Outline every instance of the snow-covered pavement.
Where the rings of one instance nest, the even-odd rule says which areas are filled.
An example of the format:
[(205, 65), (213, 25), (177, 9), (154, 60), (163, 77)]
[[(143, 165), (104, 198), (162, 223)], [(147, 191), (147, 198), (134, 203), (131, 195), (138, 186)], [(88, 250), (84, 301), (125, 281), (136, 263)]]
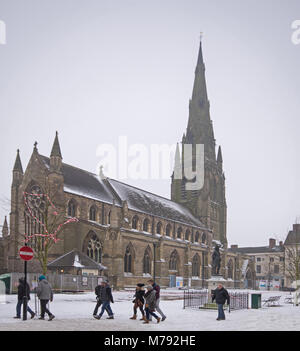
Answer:
[[(254, 330), (258, 331), (273, 330), (295, 330), (300, 331), (300, 308), (284, 303), (284, 298), (290, 293), (278, 292), (263, 292), (263, 298), (272, 295), (281, 295), (281, 307), (265, 307), (257, 310), (251, 309), (226, 313), (226, 321), (216, 321), (216, 311), (206, 311), (194, 309), (183, 309), (183, 299), (173, 300), (175, 296), (182, 297), (182, 291), (166, 290), (161, 293), (170, 299), (161, 301), (161, 307), (167, 316), (167, 319), (159, 324), (153, 322), (147, 325), (138, 320), (130, 320), (129, 318), (132, 314), (132, 300), (133, 292), (123, 291), (114, 293), (115, 303), (111, 305), (115, 315), (115, 320), (107, 320), (105, 314), (101, 320), (96, 320), (91, 316), (95, 305), (95, 294), (87, 293), (77, 295), (71, 294), (56, 294), (54, 301), (50, 306), (50, 310), (55, 314), (56, 318), (51, 323), (47, 320), (41, 321), (36, 319), (24, 321), (12, 319), (15, 315), (16, 295), (6, 296), (7, 304), (0, 304), (0, 330), (103, 330), (114, 331), (118, 330), (127, 331), (143, 330), (148, 331), (211, 331), (218, 330), (222, 331), (231, 330), (235, 331)], [(34, 309), (34, 295), (31, 296), (30, 306)]]

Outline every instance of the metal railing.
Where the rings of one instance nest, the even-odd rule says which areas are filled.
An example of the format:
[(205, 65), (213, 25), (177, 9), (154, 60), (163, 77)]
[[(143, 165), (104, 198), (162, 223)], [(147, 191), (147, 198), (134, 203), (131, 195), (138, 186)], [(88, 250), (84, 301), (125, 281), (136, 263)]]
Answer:
[[(214, 302), (212, 302), (212, 297), (210, 291), (206, 290), (184, 290), (184, 301), (183, 308), (193, 308), (209, 310), (216, 310), (218, 305)], [(248, 309), (249, 303), (249, 294), (246, 292), (229, 292), (230, 300), (230, 310)], [(225, 304), (223, 309), (227, 309), (227, 304)]]

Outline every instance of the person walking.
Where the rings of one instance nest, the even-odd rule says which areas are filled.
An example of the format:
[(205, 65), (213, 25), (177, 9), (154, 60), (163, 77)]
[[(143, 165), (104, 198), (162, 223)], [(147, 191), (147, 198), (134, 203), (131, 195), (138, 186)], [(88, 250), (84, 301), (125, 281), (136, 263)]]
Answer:
[(212, 303), (215, 299), (218, 306), (218, 316), (217, 320), (219, 321), (221, 320), (225, 320), (225, 315), (223, 307), (226, 301), (227, 301), (228, 306), (230, 303), (230, 297), (227, 290), (224, 288), (222, 284), (219, 284), (217, 288), (217, 289), (214, 290), (212, 296)]
[[(16, 307), (16, 316), (13, 318), (18, 319), (22, 318), (21, 317), (21, 307), (24, 301), (23, 299), (25, 295), (27, 298), (27, 302), (30, 300), (30, 287), (28, 283), (26, 283), (26, 287), (25, 286), (25, 282), (24, 278), (20, 278), (19, 280), (18, 291), (18, 299)], [(35, 314), (31, 309), (27, 303), (27, 312), (29, 312), (31, 314), (31, 318), (32, 320), (35, 316)]]
[(155, 283), (153, 279), (149, 279), (148, 282), (153, 288), (156, 293), (156, 305), (155, 307), (157, 311), (161, 316), (163, 318), (160, 320), (164, 321), (167, 317), (166, 316), (161, 309), (159, 305), (160, 305), (160, 287), (159, 285)]
[(153, 288), (152, 285), (148, 285), (150, 286), (147, 286), (147, 291), (144, 296), (145, 298), (145, 308), (146, 318), (144, 322), (142, 323), (147, 324), (150, 322), (150, 315), (156, 318), (158, 324), (160, 322), (161, 318), (157, 316), (156, 312), (155, 314), (156, 302), (156, 292)]
[(39, 282), (37, 287), (36, 289), (37, 297), (39, 298), (41, 307), (41, 311), (40, 320), (44, 320), (45, 314), (46, 313), (47, 313), (49, 317), (49, 321), (53, 320), (55, 317), (49, 310), (47, 307), (49, 300), (52, 302), (53, 300), (53, 294), (52, 289), (45, 276), (43, 275), (42, 274), (39, 278)]
[[(96, 318), (97, 318), (97, 315), (99, 307), (102, 305), (101, 295), (101, 291), (103, 288), (104, 287), (100, 284), (96, 286), (95, 289), (96, 298), (97, 302), (93, 313), (93, 317)], [(106, 310), (108, 314), (108, 310), (106, 308)]]
[(144, 304), (144, 298), (145, 292), (143, 289), (143, 288), (145, 284), (139, 283), (137, 285), (135, 293), (133, 302), (134, 304), (133, 309), (134, 313), (132, 317), (129, 319), (136, 320), (137, 318), (137, 309), (139, 308), (140, 311), (142, 315), (142, 318), (139, 320), (145, 320), (145, 313), (143, 308)]
[(112, 294), (111, 289), (107, 281), (104, 281), (100, 283), (102, 287), (100, 291), (100, 300), (102, 301), (102, 305), (100, 314), (97, 316), (93, 316), (97, 319), (100, 320), (105, 310), (107, 311), (108, 315), (107, 319), (114, 319), (113, 311), (112, 310), (110, 306), (110, 303), (114, 303), (113, 297)]

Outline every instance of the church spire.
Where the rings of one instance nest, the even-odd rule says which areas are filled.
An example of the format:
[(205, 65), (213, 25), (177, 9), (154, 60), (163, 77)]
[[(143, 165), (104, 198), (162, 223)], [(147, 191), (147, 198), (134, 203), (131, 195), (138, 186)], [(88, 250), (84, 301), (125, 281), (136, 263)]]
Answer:
[(2, 235), (3, 237), (7, 237), (9, 232), (7, 220), (7, 218), (5, 215), (4, 225), (3, 223), (2, 231)]
[(186, 135), (186, 143), (191, 144), (204, 144), (204, 150), (206, 157), (216, 162), (215, 147), (215, 142), (213, 128), (209, 110), (209, 102), (207, 92), (205, 73), (205, 66), (203, 58), (202, 43), (202, 39), (200, 43), (195, 74), (192, 96), (189, 105), (189, 117)]
[(58, 138), (58, 133), (56, 130), (56, 134), (52, 149), (51, 154), (50, 156), (52, 157), (53, 156), (62, 158), (61, 149), (60, 151), (60, 146)]
[(56, 134), (54, 142), (52, 148), (50, 156), (50, 167), (51, 171), (58, 172), (62, 171), (61, 170), (62, 162), (62, 156), (60, 148), (60, 146), (58, 138), (58, 133), (56, 130)]
[(17, 153), (17, 154), (13, 170), (14, 171), (21, 172), (19, 173), (23, 174), (23, 170), (21, 161), (20, 156), (20, 152), (18, 148)]

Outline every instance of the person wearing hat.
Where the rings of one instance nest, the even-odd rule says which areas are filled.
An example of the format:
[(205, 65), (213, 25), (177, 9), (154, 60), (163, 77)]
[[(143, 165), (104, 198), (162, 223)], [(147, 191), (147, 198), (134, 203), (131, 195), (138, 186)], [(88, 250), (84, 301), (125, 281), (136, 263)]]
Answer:
[[(30, 299), (30, 288), (28, 283), (26, 283), (26, 287), (25, 286), (25, 282), (24, 278), (20, 278), (19, 280), (18, 291), (18, 300), (16, 308), (16, 316), (13, 318), (20, 319), (21, 317), (21, 307), (23, 303), (24, 296), (26, 296), (28, 302)], [(28, 311), (31, 315), (31, 319), (33, 319), (35, 315), (35, 314), (27, 304), (27, 313)]]
[(53, 300), (53, 294), (52, 289), (45, 276), (41, 275), (39, 278), (39, 282), (37, 287), (36, 290), (37, 295), (40, 300), (41, 310), (41, 315), (39, 319), (44, 320), (45, 313), (47, 313), (49, 317), (49, 321), (53, 320), (55, 317), (49, 310), (47, 307), (49, 300), (52, 302)]
[(144, 298), (145, 292), (143, 288), (145, 284), (139, 283), (138, 282), (136, 289), (133, 302), (134, 304), (133, 309), (134, 313), (132, 317), (129, 319), (136, 320), (137, 316), (137, 309), (139, 308), (142, 315), (142, 318), (139, 320), (145, 320), (145, 313), (143, 308), (144, 304)]
[(148, 285), (150, 286), (147, 286), (147, 291), (144, 296), (145, 298), (145, 304), (146, 320), (142, 323), (146, 324), (150, 323), (149, 322), (150, 315), (156, 318), (158, 324), (160, 321), (162, 319), (155, 314), (156, 302), (156, 292), (153, 288), (152, 285)]

